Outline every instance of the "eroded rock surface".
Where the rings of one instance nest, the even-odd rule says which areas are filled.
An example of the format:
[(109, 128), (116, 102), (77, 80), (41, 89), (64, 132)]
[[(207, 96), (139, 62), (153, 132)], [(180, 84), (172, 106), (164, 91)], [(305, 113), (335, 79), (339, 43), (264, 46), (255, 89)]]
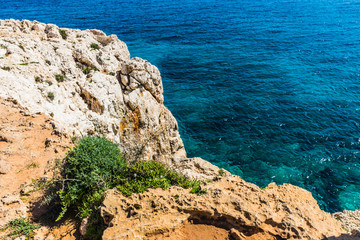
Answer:
[(360, 239), (360, 210), (351, 211), (347, 210), (342, 211), (344, 212), (338, 212), (333, 214), (333, 216), (341, 222), (344, 229), (349, 233), (354, 234), (352, 235), (357, 235), (358, 239)]
[[(178, 187), (173, 187), (169, 190), (153, 189), (141, 194), (134, 194), (127, 198), (115, 190), (108, 191), (101, 210), (102, 217), (109, 226), (104, 233), (103, 240), (122, 239), (171, 239), (172, 232), (176, 232), (190, 222), (194, 224), (206, 224), (227, 230), (231, 239), (322, 239), (326, 237), (337, 236), (344, 232), (340, 223), (319, 208), (316, 201), (308, 191), (288, 184), (280, 186), (271, 183), (266, 189), (261, 189), (255, 185), (246, 182), (236, 176), (227, 176), (206, 185), (207, 193), (203, 195), (198, 196)], [(170, 233), (168, 238), (164, 238), (165, 233)], [(178, 239), (186, 239), (177, 234)]]

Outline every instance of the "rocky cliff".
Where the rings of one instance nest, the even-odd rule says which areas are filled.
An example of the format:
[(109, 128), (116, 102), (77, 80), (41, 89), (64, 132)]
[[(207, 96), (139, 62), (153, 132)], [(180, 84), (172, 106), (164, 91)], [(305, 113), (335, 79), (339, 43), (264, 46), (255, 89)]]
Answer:
[(114, 35), (106, 36), (101, 30), (82, 30), (59, 28), (55, 25), (26, 21), (2, 20), (0, 24), (0, 83), (0, 97), (5, 99), (11, 97), (16, 100), (31, 113), (42, 112), (51, 117), (57, 122), (57, 127), (59, 131), (70, 136), (78, 136), (90, 134), (101, 135), (113, 140), (121, 147), (127, 159), (136, 160), (144, 160), (153, 159), (170, 163), (171, 160), (185, 158), (186, 154), (179, 134), (176, 120), (163, 104), (163, 89), (160, 74), (158, 69), (145, 60), (138, 58), (131, 59), (127, 46)]
[[(114, 35), (108, 36), (99, 30), (81, 30), (61, 28), (54, 25), (28, 21), (0, 20), (0, 104), (1, 108), (0, 147), (0, 226), (14, 218), (26, 215), (34, 209), (31, 201), (26, 204), (17, 196), (22, 186), (33, 178), (47, 177), (46, 163), (63, 156), (67, 146), (71, 145), (70, 138), (91, 134), (104, 136), (117, 144), (127, 161), (152, 160), (162, 161), (169, 167), (187, 176), (205, 181), (206, 193), (200, 196), (192, 194), (187, 190), (175, 187), (169, 190), (153, 189), (141, 194), (134, 194), (127, 198), (115, 190), (109, 190), (100, 210), (107, 227), (102, 239), (202, 239), (206, 236), (210, 239), (336, 239), (342, 234), (346, 234), (339, 221), (320, 209), (311, 194), (305, 190), (288, 184), (278, 186), (271, 184), (264, 190), (225, 171), (200, 158), (187, 158), (175, 119), (163, 103), (163, 89), (159, 70), (144, 59), (131, 58), (126, 45)], [(43, 228), (36, 239), (59, 239)], [(35, 176), (30, 169), (35, 166), (37, 170)], [(30, 142), (40, 143), (38, 147)], [(31, 165), (37, 159), (36, 165)]]

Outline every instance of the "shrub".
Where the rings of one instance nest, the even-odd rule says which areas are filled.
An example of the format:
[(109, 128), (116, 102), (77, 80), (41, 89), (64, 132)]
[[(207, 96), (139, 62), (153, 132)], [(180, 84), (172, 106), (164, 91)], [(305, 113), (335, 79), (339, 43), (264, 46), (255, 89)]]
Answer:
[(92, 70), (96, 71), (100, 71), (95, 67), (84, 67), (83, 69), (82, 67), (82, 72), (85, 74), (89, 74)]
[(20, 49), (22, 49), (25, 53), (25, 50), (23, 46), (22, 45), (18, 45)]
[(6, 66), (5, 67), (1, 67), (2, 69), (6, 71), (10, 71), (10, 67)]
[(5, 231), (9, 229), (11, 231), (3, 238), (5, 239), (9, 239), (6, 237), (9, 237), (11, 239), (15, 239), (21, 236), (25, 236), (27, 240), (28, 239), (32, 239), (35, 235), (34, 230), (40, 228), (40, 226), (35, 225), (27, 221), (23, 218), (19, 218), (19, 219), (12, 220), (9, 224), (7, 224), (4, 228), (0, 229), (1, 231)]
[(93, 42), (90, 46), (91, 48), (95, 50), (99, 50), (99, 48), (100, 48), (98, 44), (94, 43)]
[(38, 83), (42, 83), (43, 81), (41, 77), (37, 76), (35, 78), (35, 82)]
[(61, 201), (62, 211), (58, 218), (59, 220), (63, 216), (69, 207), (75, 207), (79, 212), (80, 217), (83, 218), (90, 216), (100, 204), (103, 199), (103, 195), (106, 189), (110, 188), (117, 176), (122, 175), (126, 165), (121, 156), (120, 149), (114, 144), (103, 138), (91, 137), (87, 137), (80, 140), (75, 148), (68, 152), (65, 165), (63, 167), (63, 175), (65, 183), (62, 190), (58, 193)]
[(48, 95), (47, 95), (50, 100), (53, 101), (54, 99), (55, 98), (53, 93), (52, 92), (48, 92)]
[(51, 65), (51, 62), (49, 60), (45, 60), (45, 62), (49, 65)]
[(57, 82), (63, 82), (65, 78), (65, 76), (60, 74), (55, 75), (55, 78)]
[(173, 185), (177, 185), (186, 189), (191, 187), (195, 192), (193, 193), (197, 193), (196, 189), (200, 187), (200, 182), (194, 180), (190, 180), (184, 176), (180, 174), (168, 169), (161, 163), (154, 161), (145, 161), (141, 162), (135, 162), (128, 165), (124, 176), (119, 176), (117, 181), (118, 185), (117, 188), (124, 196), (129, 196), (133, 193), (140, 193), (144, 192), (147, 188), (159, 188), (166, 189)]
[(67, 39), (67, 34), (65, 30), (59, 29), (59, 32), (62, 38), (65, 40)]
[(115, 76), (115, 73), (114, 72), (110, 72), (109, 75), (114, 76)]

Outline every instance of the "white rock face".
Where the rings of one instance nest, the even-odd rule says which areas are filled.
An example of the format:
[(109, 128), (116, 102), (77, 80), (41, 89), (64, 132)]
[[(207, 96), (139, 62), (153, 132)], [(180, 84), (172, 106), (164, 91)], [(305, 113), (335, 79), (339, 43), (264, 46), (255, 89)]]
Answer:
[(170, 112), (163, 104), (163, 88), (160, 74), (158, 69), (145, 60), (138, 58), (131, 59), (126, 44), (118, 39), (116, 35), (108, 36), (100, 30), (83, 30), (60, 28), (52, 24), (45, 24), (34, 21), (18, 21), (12, 20), (0, 20), (0, 98), (12, 98), (16, 100), (31, 113), (42, 112), (53, 118), (58, 131), (69, 136), (83, 136), (89, 134), (102, 135), (115, 142), (121, 147), (126, 159), (131, 160), (146, 160), (153, 159), (168, 163), (187, 157), (178, 130), (177, 122)]

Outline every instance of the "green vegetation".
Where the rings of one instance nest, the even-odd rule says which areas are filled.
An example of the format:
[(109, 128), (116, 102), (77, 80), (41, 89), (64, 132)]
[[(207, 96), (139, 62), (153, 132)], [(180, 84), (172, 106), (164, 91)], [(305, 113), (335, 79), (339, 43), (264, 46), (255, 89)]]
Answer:
[(60, 74), (56, 74), (55, 77), (56, 81), (59, 82), (63, 82), (65, 78), (65, 76)]
[(223, 169), (220, 169), (218, 172), (218, 176), (223, 176), (225, 172)]
[(7, 49), (7, 47), (3, 45), (0, 44), (0, 48), (5, 49)]
[(100, 204), (102, 200), (104, 191), (110, 187), (112, 187), (117, 176), (122, 175), (126, 165), (121, 156), (120, 149), (114, 144), (103, 138), (89, 137), (81, 139), (76, 147), (68, 152), (63, 168), (64, 188), (58, 192), (61, 201), (62, 211), (58, 219), (61, 219), (69, 207), (74, 207), (78, 210), (80, 218), (84, 218), (90, 216)]
[(22, 49), (25, 53), (25, 50), (23, 46), (22, 45), (18, 45), (20, 49)]
[(95, 50), (99, 50), (100, 48), (98, 44), (94, 43), (93, 42), (90, 46), (91, 48)]
[(45, 62), (49, 65), (51, 65), (51, 62), (49, 60), (45, 60)]
[(59, 29), (59, 32), (62, 38), (65, 40), (67, 39), (67, 34), (65, 30)]
[(26, 66), (29, 64), (27, 63), (21, 63), (18, 65)]
[(115, 73), (114, 72), (110, 72), (109, 75), (114, 76), (115, 76)]
[(10, 71), (10, 67), (6, 66), (0, 68), (4, 70), (6, 71)]
[[(36, 183), (36, 185), (44, 187), (47, 193), (44, 203), (49, 203), (55, 200), (61, 205), (61, 210), (56, 220), (57, 221), (63, 218), (69, 209), (74, 209), (80, 219), (89, 217), (90, 223), (85, 239), (100, 239), (105, 226), (98, 210), (99, 207), (104, 198), (104, 194), (106, 190), (116, 187), (124, 196), (129, 196), (134, 193), (141, 193), (150, 188), (159, 188), (166, 189), (174, 185), (182, 187), (186, 189), (191, 188), (190, 192), (198, 195), (207, 193), (201, 186), (202, 183), (196, 180), (191, 180), (180, 174), (166, 168), (164, 164), (153, 161), (148, 161), (127, 163), (122, 157), (120, 150), (115, 144), (103, 138), (95, 137), (86, 137), (78, 140), (72, 139), (76, 146), (68, 152), (64, 160), (56, 163), (57, 174), (54, 173), (55, 178), (50, 181)], [(176, 199), (180, 196), (173, 196)]]
[(42, 83), (43, 81), (43, 79), (41, 77), (37, 76), (35, 78), (35, 82), (38, 83)]
[(27, 240), (28, 239), (32, 239), (35, 235), (34, 230), (35, 230), (41, 227), (37, 225), (35, 225), (27, 221), (23, 218), (21, 218), (13, 220), (3, 228), (2, 227), (1, 231), (5, 231), (7, 230), (11, 231), (3, 238), (6, 239), (15, 239), (21, 236), (25, 236)]
[(197, 194), (201, 192), (200, 182), (194, 180), (190, 180), (184, 176), (177, 173), (173, 171), (169, 170), (161, 163), (154, 161), (144, 161), (142, 162), (135, 162), (128, 165), (126, 170), (123, 175), (117, 177), (117, 188), (124, 196), (129, 196), (133, 193), (140, 193), (144, 192), (147, 188), (159, 188), (166, 189), (173, 185), (177, 185), (186, 189), (188, 188), (192, 188), (191, 193), (195, 193)]
[(52, 92), (48, 92), (48, 94), (47, 95), (50, 100), (53, 101), (55, 97), (53, 93)]
[(89, 74), (92, 70), (96, 71), (100, 71), (95, 67), (84, 67), (83, 69), (82, 67), (82, 72), (85, 74)]

